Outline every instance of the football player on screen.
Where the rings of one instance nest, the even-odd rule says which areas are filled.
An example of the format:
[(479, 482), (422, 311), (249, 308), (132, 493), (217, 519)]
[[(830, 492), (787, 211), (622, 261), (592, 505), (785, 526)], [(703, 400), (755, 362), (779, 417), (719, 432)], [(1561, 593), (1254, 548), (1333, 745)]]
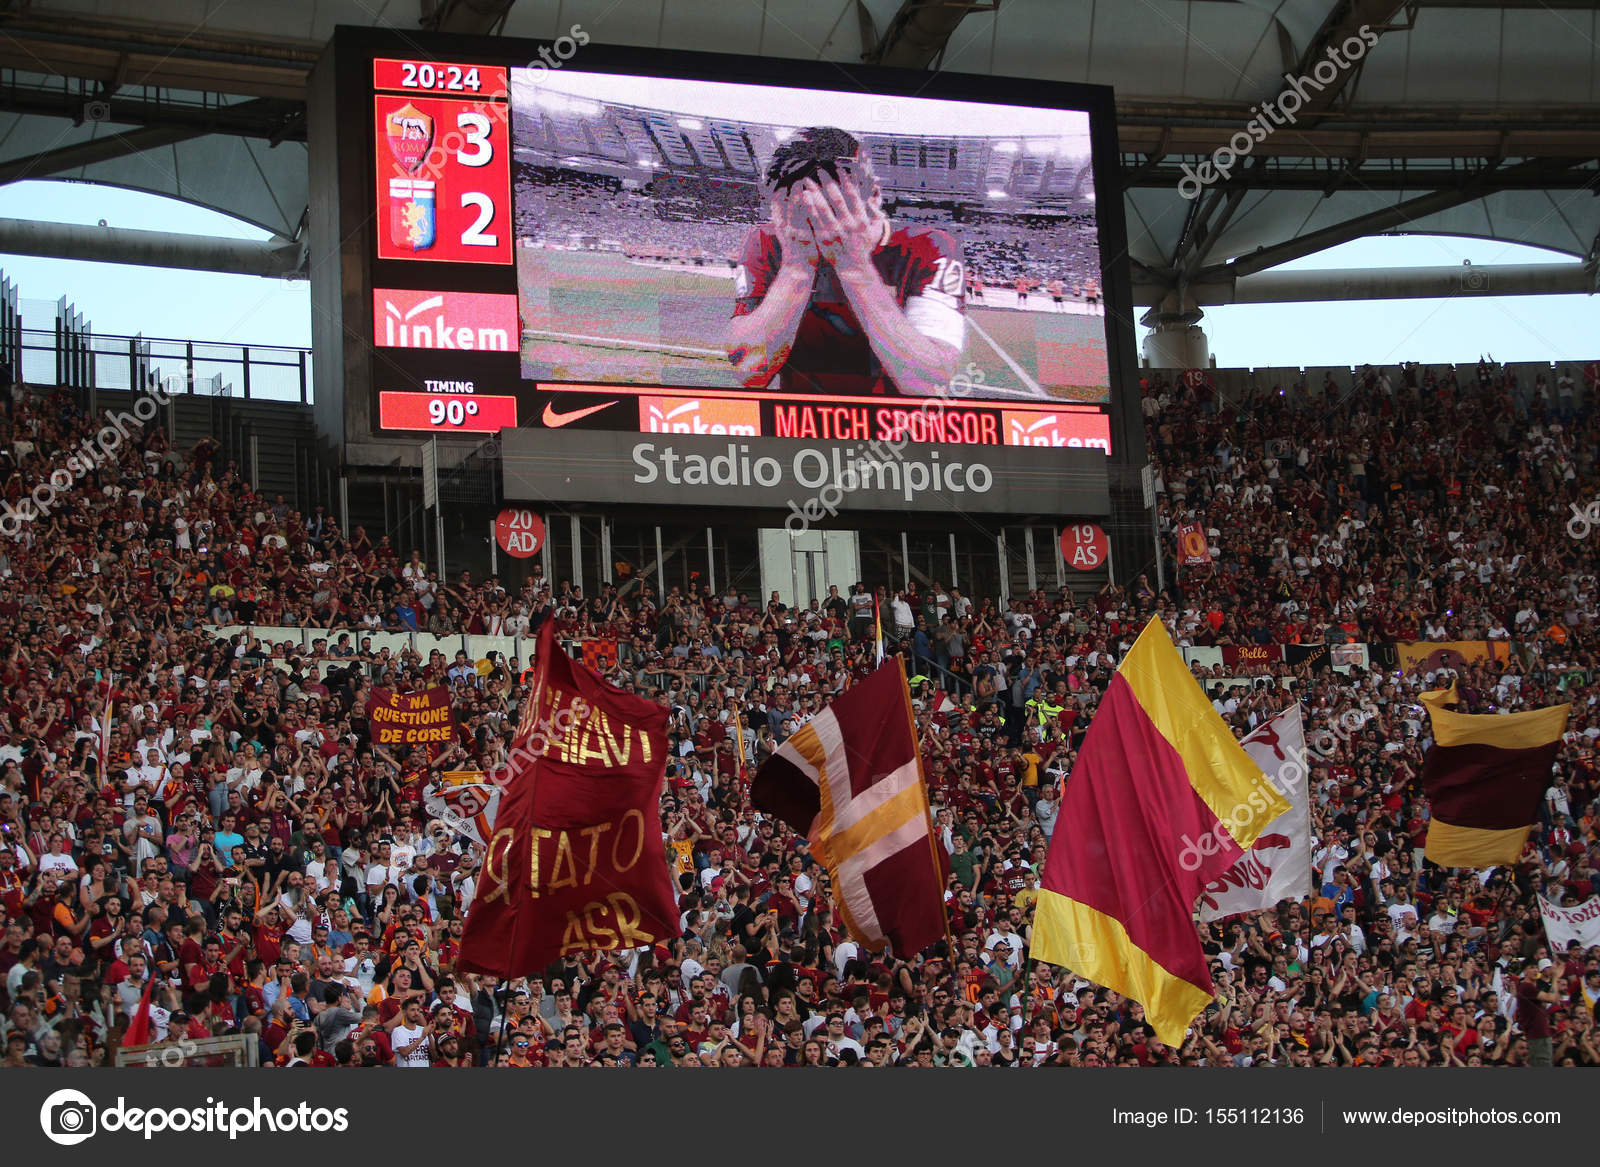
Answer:
[(763, 190), (770, 212), (770, 221), (748, 231), (736, 273), (734, 314), (727, 331), (727, 355), (747, 387), (776, 386), (789, 392), (938, 394), (949, 384), (964, 346), (965, 271), (960, 247), (948, 233), (928, 226), (895, 226), (883, 211), (883, 196), (870, 160), (855, 137), (837, 128), (801, 129), (779, 145), (765, 170)]

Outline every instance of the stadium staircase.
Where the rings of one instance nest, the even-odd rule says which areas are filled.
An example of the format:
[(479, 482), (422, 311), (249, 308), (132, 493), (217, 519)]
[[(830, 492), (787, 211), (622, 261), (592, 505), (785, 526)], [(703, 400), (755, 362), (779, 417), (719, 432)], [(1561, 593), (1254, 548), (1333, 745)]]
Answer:
[[(212, 436), (221, 444), (221, 463), (236, 462), (268, 501), (281, 494), (292, 507), (304, 511), (319, 503), (329, 505), (328, 485), (322, 472), (311, 408), (305, 404), (265, 400), (240, 400), (225, 385), (219, 394), (175, 395), (161, 422), (169, 427), (173, 447), (185, 457), (203, 437)], [(102, 414), (130, 409), (134, 396), (122, 391), (95, 390), (92, 406)]]

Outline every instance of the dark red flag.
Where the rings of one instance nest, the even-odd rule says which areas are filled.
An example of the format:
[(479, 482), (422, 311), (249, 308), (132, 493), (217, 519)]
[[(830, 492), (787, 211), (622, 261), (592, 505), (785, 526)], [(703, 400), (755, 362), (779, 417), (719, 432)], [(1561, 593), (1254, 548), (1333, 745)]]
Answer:
[(120, 1044), (125, 1047), (132, 1047), (150, 1044), (151, 1038), (150, 1016), (151, 1008), (151, 992), (156, 979), (153, 974), (148, 976), (136, 1011)]
[(554, 641), (552, 620), (541, 626), (530, 706), (519, 727), (501, 801), (464, 933), (458, 968), (508, 979), (539, 971), (559, 957), (576, 952), (634, 948), (678, 935), (678, 914), (660, 832), (659, 807), (667, 760), (666, 709), (608, 684), (590, 670), (572, 661)]
[(943, 896), (949, 870), (934, 835), (914, 725), (912, 704), (902, 664), (894, 659), (845, 691), (793, 734), (758, 770), (751, 784), (751, 804), (810, 838), (811, 852), (830, 869), (841, 916), (852, 938), (875, 953), (891, 942), (897, 955), (907, 958), (947, 935)]

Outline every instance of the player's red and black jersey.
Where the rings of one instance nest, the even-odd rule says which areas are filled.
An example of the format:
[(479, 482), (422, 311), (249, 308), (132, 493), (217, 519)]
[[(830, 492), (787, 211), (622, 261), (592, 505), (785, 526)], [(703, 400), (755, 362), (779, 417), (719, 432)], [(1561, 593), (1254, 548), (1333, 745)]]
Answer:
[[(809, 306), (801, 320), (792, 349), (771, 386), (794, 392), (851, 394), (896, 392), (845, 295), (833, 267), (825, 262), (818, 267)], [(962, 349), (961, 315), (965, 305), (965, 269), (959, 244), (948, 233), (929, 226), (895, 227), (873, 255), (873, 265), (919, 332)], [(749, 314), (762, 302), (779, 268), (783, 252), (777, 235), (768, 225), (750, 230), (741, 249), (736, 277), (735, 317)]]

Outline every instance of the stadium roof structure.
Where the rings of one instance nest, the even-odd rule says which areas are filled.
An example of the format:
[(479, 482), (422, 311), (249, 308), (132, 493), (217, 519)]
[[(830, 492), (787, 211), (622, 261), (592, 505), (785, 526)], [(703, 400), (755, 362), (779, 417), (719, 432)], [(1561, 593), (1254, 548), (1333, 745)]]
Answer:
[[(0, 175), (7, 181), (49, 177), (149, 190), (224, 211), (273, 233), (267, 244), (0, 221), (0, 250), (288, 275), (303, 274), (308, 187), (304, 105), (307, 73), (338, 24), (551, 39), (580, 24), (593, 42), (872, 64), (1114, 85), (1135, 300), (1182, 314), (1192, 303), (1435, 294), (1402, 274), (1350, 273), (1320, 282), (1269, 270), (1359, 236), (1435, 232), (1532, 245), (1571, 255), (1576, 262), (1521, 269), (1461, 291), (1594, 291), (1600, 263), (1600, 11), (1588, 0), (866, 0), (290, 0), (252, 5), (193, 0), (143, 0), (136, 6), (100, 0), (0, 0)], [(1202, 190), (1184, 181), (1223, 148), (1250, 147)]]
[[(664, 172), (698, 176), (757, 186), (764, 165), (789, 130), (761, 122), (758, 110), (749, 117), (675, 117), (663, 111), (614, 101), (574, 100), (558, 92), (559, 80), (539, 85), (537, 102), (516, 112), (518, 155), (540, 164), (561, 164), (643, 183)], [(1094, 199), (1092, 163), (1086, 121), (1082, 139), (1017, 134), (998, 139), (991, 133), (979, 135), (865, 133), (858, 135), (884, 188), (898, 198), (1004, 200), (1007, 209), (1031, 210), (1081, 207)]]

